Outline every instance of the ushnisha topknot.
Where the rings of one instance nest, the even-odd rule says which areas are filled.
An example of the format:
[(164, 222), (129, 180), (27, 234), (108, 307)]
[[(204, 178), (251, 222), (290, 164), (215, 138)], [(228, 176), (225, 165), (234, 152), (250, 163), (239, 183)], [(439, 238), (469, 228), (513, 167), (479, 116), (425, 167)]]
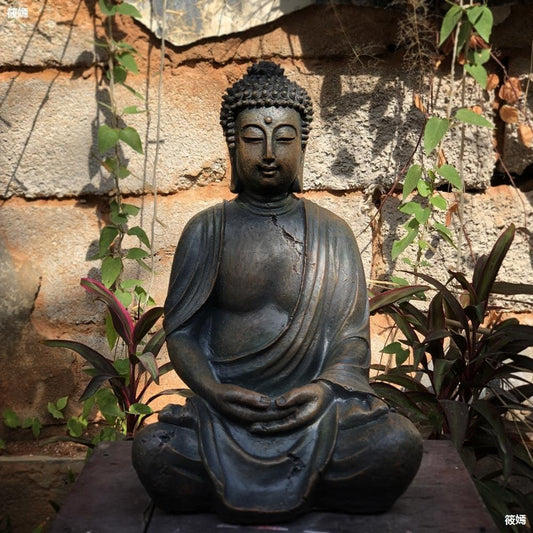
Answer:
[(230, 149), (235, 148), (235, 120), (238, 114), (242, 109), (254, 107), (286, 107), (294, 109), (299, 112), (302, 118), (302, 146), (306, 145), (310, 130), (310, 125), (313, 115), (312, 103), (306, 90), (294, 82), (290, 81), (284, 74), (284, 70), (278, 65), (269, 61), (263, 61), (249, 67), (246, 74), (232, 86), (228, 88), (223, 98), (220, 116), (220, 121), (226, 137), (226, 141)]

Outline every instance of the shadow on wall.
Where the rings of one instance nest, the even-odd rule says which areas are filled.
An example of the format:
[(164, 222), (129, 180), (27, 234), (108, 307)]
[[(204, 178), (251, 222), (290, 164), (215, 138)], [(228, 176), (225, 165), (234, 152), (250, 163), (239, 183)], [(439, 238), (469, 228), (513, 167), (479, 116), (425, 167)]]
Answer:
[[(46, 89), (33, 118), (26, 137), (18, 152), (5, 188), (0, 193), (4, 198), (12, 197), (14, 184), (21, 191), (25, 191), (25, 186), (22, 180), (18, 177), (18, 173), (33, 136), (41, 115), (46, 112), (46, 105), (49, 100), (55, 84), (62, 72), (61, 66), (71, 40), (72, 34), (76, 26), (75, 22), (84, 0), (79, 0), (76, 6), (72, 20), (68, 23), (69, 31), (58, 60), (58, 67), (54, 75), (47, 85)], [(40, 26), (48, 4), (48, 0), (44, 0), (42, 6), (29, 38), (18, 61), (23, 70), (26, 56), (36, 34), (41, 32)], [(13, 90), (22, 72), (17, 72), (11, 79), (0, 101), (0, 120), (9, 130), (15, 125), (2, 116), (2, 110), (8, 103), (10, 94)], [(78, 79), (81, 75), (81, 68), (94, 63), (95, 54), (85, 50), (75, 60), (71, 79)], [(91, 179), (99, 173), (99, 165), (97, 160), (89, 160), (88, 165)], [(89, 0), (85, 0), (88, 7), (94, 11), (94, 3)], [(77, 65), (84, 66), (77, 69)], [(100, 173), (100, 179), (104, 179)]]

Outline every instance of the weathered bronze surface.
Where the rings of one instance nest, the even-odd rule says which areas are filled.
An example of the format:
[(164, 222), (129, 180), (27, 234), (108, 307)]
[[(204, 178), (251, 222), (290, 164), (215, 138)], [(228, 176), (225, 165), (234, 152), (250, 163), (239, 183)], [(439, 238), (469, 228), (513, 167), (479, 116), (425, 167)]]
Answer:
[(133, 462), (141, 480), (158, 507), (177, 513), (216, 511), (229, 522), (262, 523), (286, 520), (313, 509), (363, 514), (386, 511), (403, 492), (419, 468), (423, 444), (415, 427), (375, 397), (367, 379), (370, 360), (367, 292), (360, 255), (353, 234), (345, 222), (331, 212), (292, 194), (301, 190), (303, 160), (313, 112), (307, 92), (284, 77), (282, 69), (271, 63), (258, 63), (225, 94), (221, 116), (232, 163), (232, 190), (238, 193), (236, 199), (205, 210), (194, 217), (185, 228), (176, 251), (165, 309), (165, 327), (169, 354), (176, 371), (195, 394), (184, 406), (168, 405), (160, 414), (159, 421), (138, 433), (133, 445)]

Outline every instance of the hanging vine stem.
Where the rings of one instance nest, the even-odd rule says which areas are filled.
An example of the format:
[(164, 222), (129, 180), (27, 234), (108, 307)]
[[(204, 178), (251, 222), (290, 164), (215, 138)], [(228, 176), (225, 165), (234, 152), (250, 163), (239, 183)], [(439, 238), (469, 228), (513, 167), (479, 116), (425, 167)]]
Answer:
[(155, 255), (154, 250), (155, 228), (157, 220), (157, 202), (158, 198), (157, 181), (157, 169), (159, 158), (161, 130), (161, 103), (163, 87), (163, 76), (165, 56), (165, 42), (166, 22), (167, 0), (164, 0), (162, 14), (161, 47), (158, 86), (157, 109), (156, 132), (156, 144), (154, 160), (152, 177), (153, 211), (153, 215), (151, 223), (151, 232), (150, 241), (152, 245), (151, 250), (151, 256), (150, 260), (151, 272), (150, 280), (148, 288), (149, 295), (152, 291), (154, 280)]
[[(116, 100), (115, 87), (114, 66), (114, 56), (116, 52), (113, 36), (112, 19), (114, 17), (108, 16), (106, 20), (107, 30), (106, 39), (109, 52), (107, 62), (109, 77), (109, 84), (108, 89), (111, 111), (111, 124), (114, 129), (118, 129), (118, 108)], [(112, 172), (115, 187), (114, 198), (117, 203), (118, 211), (121, 211), (122, 197), (118, 173), (120, 162), (119, 146), (117, 142), (113, 148), (115, 162), (115, 166)], [(124, 232), (120, 232), (114, 242), (114, 250), (117, 256), (121, 255), (124, 236)]]

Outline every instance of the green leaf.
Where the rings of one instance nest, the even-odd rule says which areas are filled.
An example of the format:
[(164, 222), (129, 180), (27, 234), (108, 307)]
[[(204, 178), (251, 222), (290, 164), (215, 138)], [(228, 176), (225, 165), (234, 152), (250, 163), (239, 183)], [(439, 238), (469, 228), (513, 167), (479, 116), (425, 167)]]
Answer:
[(121, 211), (125, 214), (129, 216), (135, 216), (139, 213), (140, 209), (139, 207), (132, 204), (121, 203)]
[(441, 119), (437, 117), (431, 117), (426, 124), (424, 134), (424, 150), (428, 156), (438, 145), (448, 130), (449, 128), (449, 121), (446, 119)]
[(8, 408), (3, 410), (2, 415), (4, 422), (4, 423), (8, 428), (12, 428), (13, 429), (21, 427), (21, 422), (17, 414), (12, 410)]
[(411, 215), (415, 215), (419, 213), (423, 210), (423, 208), (419, 203), (414, 201), (411, 201), (404, 204), (399, 207), (399, 211), (403, 213)]
[(118, 278), (121, 272), (123, 267), (121, 258), (117, 257), (111, 257), (109, 256), (104, 258), (101, 266), (102, 282), (106, 288), (110, 288), (115, 282)]
[(67, 422), (67, 428), (69, 435), (76, 438), (81, 436), (87, 427), (76, 417), (70, 417)]
[(122, 213), (113, 213), (113, 211), (110, 215), (111, 222), (117, 225), (118, 226), (122, 226), (127, 224), (128, 222), (128, 217), (126, 214)]
[(482, 65), (489, 61), (489, 60), (491, 56), (491, 51), (488, 47), (484, 49), (478, 50), (473, 50), (471, 53), (471, 62), (477, 65)]
[[(128, 73), (128, 71), (124, 66), (120, 65), (116, 65), (113, 69), (112, 71), (113, 77), (113, 81), (118, 84), (122, 84), (126, 81)], [(107, 77), (111, 80), (110, 71), (107, 71)]]
[(457, 189), (462, 191), (462, 184), (460, 176), (457, 170), (453, 166), (448, 164), (445, 164), (437, 169), (437, 173), (445, 179)]
[(125, 279), (120, 282), (120, 285), (124, 290), (133, 289), (138, 285), (142, 285), (142, 281), (138, 279)]
[(120, 137), (119, 129), (111, 128), (105, 124), (100, 126), (98, 130), (97, 137), (98, 148), (100, 153), (104, 153), (116, 145)]
[(398, 241), (394, 241), (392, 246), (391, 257), (394, 260), (413, 242), (416, 237), (418, 233), (418, 223), (415, 219), (415, 224), (408, 227), (408, 231), (407, 235)]
[(466, 64), (464, 67), (466, 71), (470, 74), (483, 89), (486, 89), (488, 77), (488, 74), (485, 68), (481, 65), (470, 65)]
[(115, 347), (118, 337), (116, 330), (114, 327), (112, 317), (110, 313), (107, 313), (105, 319), (105, 328), (107, 341), (109, 346), (111, 350)]
[(439, 47), (440, 47), (453, 32), (462, 16), (462, 9), (460, 6), (454, 5), (448, 11), (444, 17), (441, 25)]
[(147, 405), (140, 403), (135, 403), (130, 406), (130, 407), (128, 411), (129, 414), (139, 415), (143, 415), (144, 416), (149, 415), (153, 413), (153, 410)]
[(106, 419), (106, 420), (111, 421), (117, 418), (121, 419), (125, 416), (118, 404), (117, 399), (111, 390), (107, 388), (103, 388), (98, 391), (96, 395), (96, 402), (102, 414)]
[(454, 244), (453, 239), (450, 231), (446, 226), (441, 223), (437, 222), (434, 222), (433, 226), (436, 230), (439, 235), (447, 242), (450, 244), (455, 247), (455, 242)]
[(113, 107), (105, 102), (101, 101), (102, 100), (97, 100), (98, 104), (111, 111), (113, 111)]
[(130, 86), (126, 84), (123, 84), (123, 88), (124, 87), (133, 94), (137, 97), (144, 101), (145, 100), (144, 96), (140, 93), (138, 92)]
[(488, 128), (493, 129), (494, 125), (484, 117), (467, 108), (463, 108), (456, 111), (455, 118), (460, 121), (465, 123)]
[(123, 49), (126, 49), (134, 52), (137, 53), (135, 49), (131, 44), (124, 41), (118, 41), (120, 42), (113, 41), (116, 47)]
[(135, 114), (144, 113), (147, 111), (144, 109), (140, 109), (136, 106), (127, 106), (129, 107), (125, 107), (122, 111), (122, 114)]
[(117, 372), (124, 378), (125, 378), (126, 382), (129, 382), (130, 374), (130, 362), (128, 358), (116, 358), (113, 364)]
[(114, 293), (117, 298), (125, 307), (129, 307), (133, 301), (133, 297), (131, 293), (120, 290), (115, 290)]
[(422, 180), (420, 180), (417, 185), (417, 189), (419, 194), (423, 197), (426, 198), (431, 194), (432, 190), (430, 186), (426, 181)]
[(457, 54), (461, 52), (471, 35), (472, 27), (468, 20), (463, 20), (458, 36), (456, 48)]
[(130, 249), (127, 253), (126, 258), (136, 260), (143, 259), (150, 256), (150, 254), (146, 251), (140, 248), (135, 247)]
[(128, 126), (120, 130), (119, 136), (122, 141), (123, 141), (140, 154), (143, 154), (142, 142), (138, 133), (134, 128)]
[(98, 3), (100, 10), (102, 14), (107, 16), (111, 16), (115, 14), (117, 10), (117, 6), (116, 5), (110, 6), (106, 0), (99, 0)]
[(413, 164), (408, 170), (404, 181), (403, 188), (403, 200), (415, 189), (418, 183), (422, 176), (422, 167), (417, 164)]
[(442, 210), (446, 210), (447, 208), (447, 202), (445, 198), (441, 195), (439, 194), (435, 194), (437, 195), (431, 196), (430, 201), (432, 205), (438, 209)]
[(400, 366), (408, 359), (409, 355), (409, 350), (405, 348), (398, 342), (393, 342), (381, 349), (382, 353), (390, 354), (394, 354), (396, 357), (396, 366)]
[(119, 13), (123, 15), (129, 16), (140, 19), (142, 17), (140, 13), (134, 5), (124, 2), (123, 3), (117, 6), (117, 13)]
[(124, 166), (119, 166), (118, 170), (116, 173), (116, 174), (119, 179), (123, 179), (129, 176), (132, 173)]
[(116, 58), (120, 65), (126, 69), (126, 70), (136, 74), (139, 72), (134, 56), (129, 52), (124, 52), (117, 55)]
[(480, 36), (488, 43), (489, 42), (493, 24), (493, 16), (491, 10), (486, 6), (473, 6), (466, 9), (467, 16), (472, 25)]
[(48, 412), (56, 419), (63, 419), (64, 417), (63, 413), (59, 410), (57, 409), (56, 405), (52, 402), (48, 402), (47, 407)]
[(105, 256), (109, 252), (109, 248), (119, 233), (119, 229), (114, 226), (105, 226), (102, 230), (100, 235), (99, 244), (99, 253), (101, 257)]
[(137, 236), (142, 243), (148, 248), (150, 248), (150, 242), (146, 233), (140, 226), (137, 226), (130, 228), (127, 233), (128, 235), (132, 235)]
[(40, 421), (36, 418), (32, 419), (32, 423), (31, 427), (32, 433), (35, 439), (38, 439), (42, 428), (42, 425)]
[(56, 403), (56, 407), (60, 410), (63, 410), (66, 406), (68, 402), (68, 396), (64, 396), (64, 397), (59, 398)]

